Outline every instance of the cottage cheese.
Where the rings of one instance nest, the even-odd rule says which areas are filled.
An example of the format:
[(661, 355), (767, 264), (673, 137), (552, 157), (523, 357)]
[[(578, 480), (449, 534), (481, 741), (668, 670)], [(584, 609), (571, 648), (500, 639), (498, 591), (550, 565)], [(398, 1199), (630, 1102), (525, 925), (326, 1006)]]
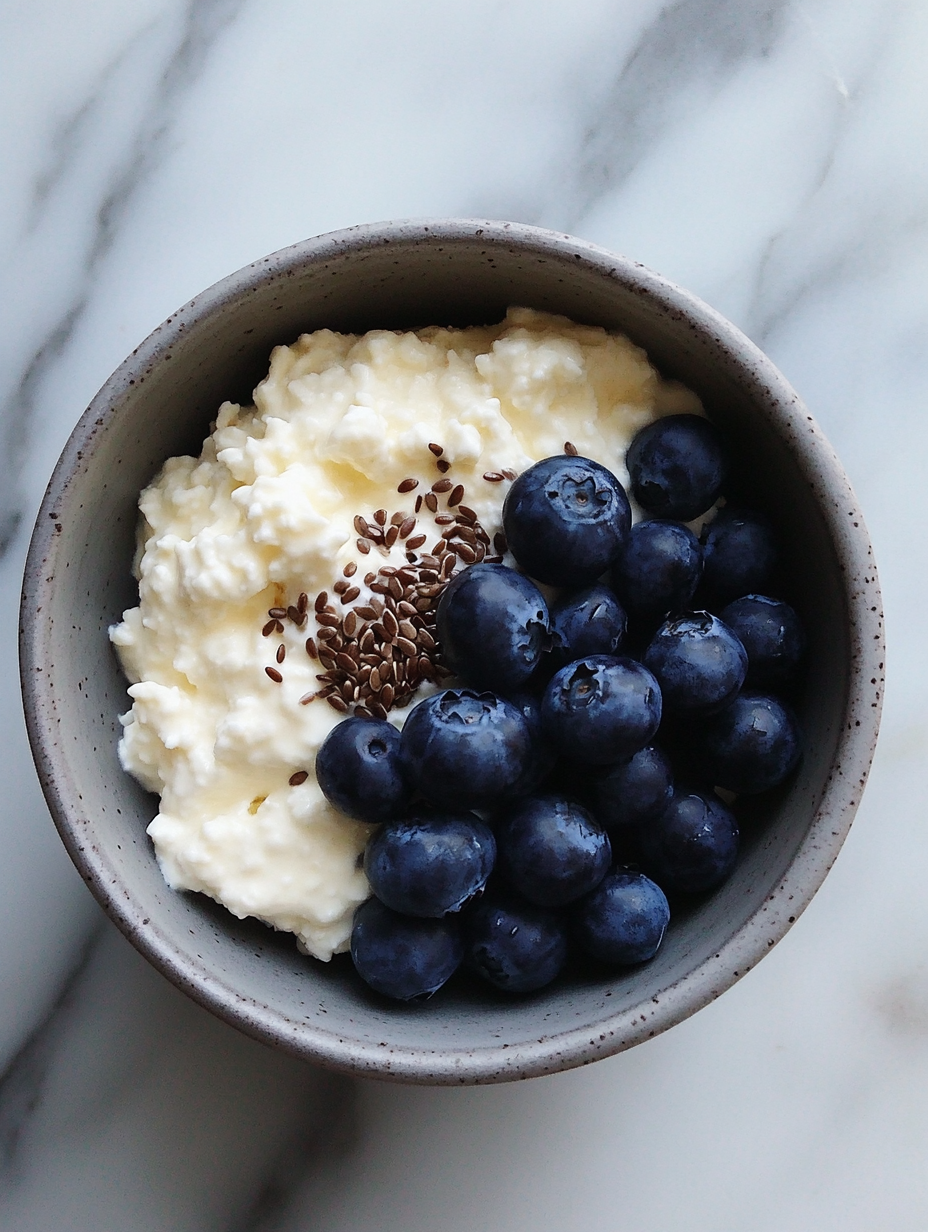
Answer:
[[(122, 765), (162, 800), (149, 830), (164, 877), (174, 889), (205, 892), (240, 917), (253, 916), (295, 934), (301, 947), (322, 960), (347, 948), (353, 911), (369, 892), (359, 861), (370, 829), (339, 814), (325, 801), (312, 774), (315, 752), (340, 715), (322, 700), (300, 705), (322, 668), (303, 649), (315, 620), (271, 638), (261, 636), (268, 609), (333, 586), (348, 562), (358, 561), (357, 580), (388, 561), (383, 553), (360, 554), (353, 519), (379, 508), (414, 511), (415, 498), (440, 477), (428, 443), (438, 442), (468, 505), (491, 535), (500, 529), (500, 507), (509, 483), (486, 482), (485, 472), (520, 471), (572, 442), (580, 453), (604, 462), (625, 482), (624, 452), (634, 433), (660, 414), (701, 411), (694, 394), (659, 377), (643, 352), (623, 337), (526, 309), (513, 309), (500, 326), (347, 336), (322, 330), (273, 351), (268, 377), (256, 389), (254, 407), (224, 403), (199, 457), (172, 457), (140, 498), (141, 521), (136, 566), (141, 601), (111, 631), (133, 698), (119, 749)], [(280, 642), (287, 647), (279, 684), (266, 674)], [(423, 509), (419, 523), (433, 544), (439, 531)], [(409, 476), (421, 480), (418, 489), (400, 496), (396, 488)], [(389, 564), (407, 563), (401, 540), (389, 553)], [(400, 726), (406, 712), (394, 709), (389, 718)], [(294, 787), (289, 780), (300, 769), (309, 774)]]

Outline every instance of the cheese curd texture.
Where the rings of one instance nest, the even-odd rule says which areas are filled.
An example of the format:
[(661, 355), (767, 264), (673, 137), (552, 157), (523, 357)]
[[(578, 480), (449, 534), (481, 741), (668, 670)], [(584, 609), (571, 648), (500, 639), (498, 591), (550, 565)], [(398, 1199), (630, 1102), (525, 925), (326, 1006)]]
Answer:
[[(512, 309), (498, 326), (350, 336), (321, 330), (273, 350), (268, 377), (256, 388), (254, 407), (224, 403), (199, 458), (172, 457), (140, 498), (141, 519), (136, 567), (141, 602), (109, 631), (132, 687), (119, 752), (124, 767), (162, 800), (149, 829), (163, 874), (170, 887), (207, 893), (239, 917), (253, 916), (295, 934), (301, 947), (321, 960), (348, 948), (353, 911), (370, 893), (359, 861), (370, 829), (338, 813), (324, 798), (313, 776), (315, 752), (341, 715), (322, 700), (300, 705), (322, 668), (303, 649), (315, 620), (299, 629), (285, 621), (285, 634), (262, 637), (268, 609), (332, 587), (350, 560), (358, 563), (354, 584), (383, 564), (406, 564), (402, 541), (389, 554), (358, 552), (353, 517), (379, 509), (413, 511), (416, 497), (440, 477), (428, 443), (442, 444), (450, 478), (466, 487), (465, 500), (491, 536), (499, 529), (507, 484), (484, 481), (484, 472), (519, 471), (571, 443), (627, 481), (624, 453), (634, 433), (661, 414), (702, 411), (695, 394), (658, 376), (644, 353), (626, 338), (528, 309)], [(441, 532), (424, 508), (418, 520), (430, 549)], [(265, 672), (282, 640), (287, 652), (276, 684)], [(407, 476), (420, 479), (418, 489), (402, 496), (396, 488)], [(298, 770), (309, 771), (307, 781), (291, 787), (288, 779)], [(389, 719), (401, 726), (406, 712), (395, 709)]]

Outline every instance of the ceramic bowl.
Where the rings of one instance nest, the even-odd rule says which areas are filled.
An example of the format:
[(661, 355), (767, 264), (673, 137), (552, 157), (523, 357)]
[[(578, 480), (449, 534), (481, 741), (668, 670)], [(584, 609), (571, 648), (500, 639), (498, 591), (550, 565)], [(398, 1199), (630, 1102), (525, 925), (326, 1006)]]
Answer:
[[(93, 893), (123, 932), (165, 975), (206, 1007), (259, 1040), (344, 1071), (429, 1083), (492, 1082), (543, 1074), (594, 1061), (646, 1040), (695, 1012), (747, 973), (789, 929), (820, 885), (839, 850), (863, 791), (877, 733), (882, 693), (883, 645), (880, 596), (870, 542), (852, 489), (831, 447), (779, 371), (744, 335), (692, 295), (632, 261), (562, 234), (498, 222), (444, 221), (370, 225), (323, 236), (278, 252), (226, 278), (168, 318), (112, 375), (74, 430), (51, 480), (31, 541), (21, 611), (21, 674), (31, 742), (47, 801), (68, 850)], [(366, 992), (344, 956), (327, 965), (302, 957), (290, 936), (235, 918), (202, 895), (172, 892), (163, 881), (145, 831), (158, 803), (121, 769), (115, 753), (127, 689), (106, 632), (137, 599), (131, 568), (139, 493), (170, 455), (197, 451), (222, 400), (249, 401), (274, 345), (323, 326), (343, 331), (496, 322), (511, 304), (533, 306), (628, 334), (662, 371), (695, 389), (730, 441), (745, 498), (774, 515), (783, 539), (789, 592), (809, 634), (808, 674), (798, 707), (807, 743), (800, 771), (788, 785), (739, 809), (744, 848), (732, 878), (715, 894), (677, 914), (657, 958), (639, 968), (568, 978), (530, 998), (507, 1000), (461, 981), (422, 1005), (389, 1004)]]

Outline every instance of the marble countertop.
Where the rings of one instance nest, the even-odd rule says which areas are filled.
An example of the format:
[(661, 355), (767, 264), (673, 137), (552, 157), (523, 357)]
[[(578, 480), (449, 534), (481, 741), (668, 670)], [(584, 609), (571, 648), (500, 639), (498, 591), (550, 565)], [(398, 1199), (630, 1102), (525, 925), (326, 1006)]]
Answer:
[[(326, 5), (279, 0), (35, 0), (0, 13), (3, 166), (0, 501), (4, 785), (0, 826), (0, 1220), (1, 1232), (466, 1232), (813, 1232), (928, 1227), (928, 893), (926, 654), (921, 605), (928, 602), (920, 508), (926, 487), (928, 358), (928, 8), (911, 0), (619, 0), (580, 0), (571, 6), (515, 0)], [(61, 446), (94, 391), (139, 340), (190, 296), (241, 265), (303, 237), (359, 222), (429, 215), (501, 217), (567, 230), (640, 260), (698, 293), (760, 343), (803, 395), (844, 460), (869, 521), (884, 585), (890, 653), (884, 728), (870, 784), (841, 858), (804, 917), (761, 966), (709, 1008), (654, 1041), (584, 1070), (512, 1086), (458, 1090), (408, 1088), (334, 1077), (269, 1051), (215, 1020), (166, 983), (104, 920), (65, 857), (35, 780), (18, 702), (15, 625), (21, 571), (35, 508)]]

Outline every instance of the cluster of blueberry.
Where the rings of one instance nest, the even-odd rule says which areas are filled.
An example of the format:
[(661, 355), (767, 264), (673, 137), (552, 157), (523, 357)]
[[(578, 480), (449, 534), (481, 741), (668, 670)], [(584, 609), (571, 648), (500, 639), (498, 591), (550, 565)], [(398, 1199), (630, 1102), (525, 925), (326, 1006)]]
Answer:
[[(624, 487), (604, 465), (569, 453), (541, 461), (515, 479), (502, 509), (505, 534), (519, 570), (496, 563), (476, 563), (456, 574), (441, 595), (436, 626), (443, 660), (465, 686), (436, 693), (412, 709), (401, 732), (387, 722), (350, 717), (335, 727), (318, 754), (315, 775), (328, 800), (351, 817), (379, 825), (366, 850), (364, 867), (374, 895), (356, 912), (351, 945), (355, 968), (380, 993), (406, 1000), (433, 994), (463, 962), (501, 990), (527, 993), (548, 984), (563, 968), (571, 944), (595, 960), (621, 966), (645, 961), (657, 953), (670, 917), (667, 895), (703, 893), (719, 886), (735, 867), (739, 836), (735, 817), (715, 789), (737, 794), (762, 792), (783, 781), (800, 760), (800, 735), (791, 709), (776, 693), (790, 688), (803, 651), (803, 631), (792, 607), (766, 594), (776, 559), (775, 535), (764, 516), (724, 505), (698, 539), (686, 523), (709, 511), (722, 493), (726, 469), (723, 443), (712, 423), (683, 414), (659, 420), (637, 435), (626, 457), (634, 497), (651, 517), (634, 525)], [(536, 580), (561, 591), (550, 610)]]

